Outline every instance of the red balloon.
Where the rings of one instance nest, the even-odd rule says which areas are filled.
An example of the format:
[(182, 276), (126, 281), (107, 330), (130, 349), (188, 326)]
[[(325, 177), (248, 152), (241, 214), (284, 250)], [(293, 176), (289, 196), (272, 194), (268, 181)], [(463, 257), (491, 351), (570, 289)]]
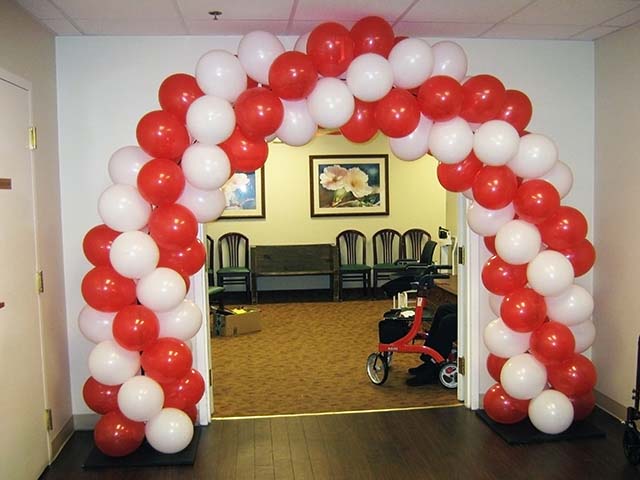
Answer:
[(85, 402), (88, 407), (95, 412), (102, 415), (118, 409), (117, 397), (121, 385), (106, 385), (97, 381), (92, 377), (88, 377), (83, 386), (82, 394)]
[(563, 393), (569, 397), (576, 397), (585, 395), (594, 389), (597, 379), (597, 375), (595, 367), (591, 361), (582, 355), (576, 354), (569, 359), (558, 364), (549, 365), (547, 369), (548, 373), (548, 379), (553, 388)]
[(165, 267), (170, 268), (184, 275), (188, 276), (193, 275), (201, 269), (205, 262), (206, 254), (206, 250), (200, 239), (195, 239), (195, 241), (185, 248), (173, 249), (171, 250), (160, 248), (160, 255), (158, 267)]
[(376, 103), (365, 102), (356, 98), (355, 103), (354, 113), (347, 123), (340, 127), (340, 131), (345, 138), (354, 143), (363, 143), (368, 141), (374, 137), (378, 131), (378, 127), (374, 117)]
[(195, 77), (191, 75), (183, 73), (177, 73), (166, 78), (162, 83), (158, 91), (159, 102), (162, 109), (174, 115), (184, 124), (186, 123), (186, 116), (189, 106), (198, 98), (204, 95), (204, 94), (197, 84)]
[(133, 280), (122, 276), (111, 267), (101, 266), (92, 269), (83, 278), (81, 286), (81, 291), (84, 299), (88, 305), (97, 310), (105, 312), (116, 312), (136, 301), (136, 286)]
[(452, 119), (459, 115), (462, 107), (463, 99), (462, 87), (458, 81), (451, 77), (443, 75), (438, 75), (429, 78), (420, 86), (417, 99), (421, 112), (426, 116), (434, 121), (440, 122)]
[(484, 237), (483, 241), (486, 247), (489, 251), (491, 253), (494, 255), (498, 255), (495, 246), (495, 235), (493, 236)]
[(165, 396), (164, 408), (170, 407), (177, 408), (184, 411), (189, 405), (196, 404), (202, 397), (204, 393), (205, 387), (204, 379), (197, 370), (191, 369), (187, 375), (176, 381), (162, 385)]
[(504, 365), (508, 359), (506, 358), (499, 357), (491, 353), (487, 357), (486, 364), (487, 370), (490, 375), (496, 382), (500, 382), (500, 377), (501, 371)]
[(578, 396), (572, 397), (568, 397), (572, 404), (574, 408), (574, 421), (579, 421), (585, 419), (593, 411), (596, 402), (595, 397), (593, 391), (590, 391), (585, 394)]
[(307, 43), (307, 52), (319, 74), (326, 77), (337, 77), (346, 71), (354, 56), (355, 45), (353, 40), (344, 26), (334, 22), (327, 22), (319, 25), (313, 29), (308, 38)]
[(449, 164), (439, 163), (437, 170), (438, 179), (441, 185), (447, 190), (453, 192), (462, 192), (467, 190), (472, 187), (474, 178), (484, 165), (480, 162), (472, 151), (463, 161), (453, 164)]
[(162, 337), (142, 352), (141, 363), (144, 373), (160, 383), (170, 383), (180, 379), (188, 374), (192, 365), (192, 354), (188, 346), (182, 341), (178, 339), (169, 337)]
[(527, 416), (528, 406), (529, 400), (519, 400), (510, 396), (505, 392), (500, 383), (496, 383), (486, 391), (484, 398), (483, 404), (486, 414), (493, 420), (499, 423), (506, 424), (513, 424), (524, 420)]
[(183, 410), (190, 418), (195, 425), (197, 418), (197, 405), (196, 407), (195, 403), (184, 408)]
[(234, 108), (237, 125), (248, 138), (254, 140), (262, 140), (276, 131), (282, 122), (284, 115), (284, 108), (282, 102), (275, 93), (266, 88), (259, 87), (246, 90), (239, 96), (235, 103)]
[(136, 422), (131, 420), (126, 417), (119, 411), (112, 411), (100, 418), (95, 427), (94, 432), (94, 440), (97, 448), (106, 455), (113, 457), (121, 457), (130, 454), (140, 447), (144, 439), (145, 431), (145, 424), (142, 422)]
[(505, 99), (496, 118), (508, 122), (519, 132), (523, 132), (531, 119), (532, 115), (532, 103), (526, 94), (518, 90), (512, 90), (510, 89), (505, 91)]
[(365, 53), (374, 53), (387, 58), (394, 45), (394, 33), (390, 24), (384, 19), (378, 16), (367, 16), (357, 21), (351, 29), (350, 34), (354, 42), (354, 56), (358, 56)]
[(231, 166), (232, 172), (252, 172), (261, 168), (264, 164), (268, 156), (268, 145), (264, 139), (252, 140), (246, 137), (237, 125), (234, 131), (229, 138), (219, 145), (225, 152), (229, 159)]
[(495, 210), (503, 208), (510, 204), (514, 199), (518, 186), (517, 178), (511, 169), (507, 165), (497, 166), (484, 165), (478, 172), (473, 180), (472, 191), (475, 201), (485, 208)]
[(184, 248), (190, 245), (195, 241), (198, 230), (198, 224), (195, 216), (188, 208), (178, 204), (160, 206), (153, 210), (149, 219), (148, 226), (150, 235), (161, 248), (170, 249), (177, 249)]
[(567, 249), (576, 246), (585, 239), (588, 229), (587, 221), (583, 214), (578, 210), (572, 207), (566, 206), (560, 206), (555, 213), (550, 216), (538, 225), (543, 242), (553, 249), (558, 250)]
[(120, 235), (120, 232), (115, 231), (103, 224), (94, 227), (88, 231), (83, 240), (83, 251), (87, 260), (95, 266), (111, 266), (109, 255), (111, 246), (116, 237)]
[(531, 289), (526, 287), (522, 287), (511, 292), (505, 296), (501, 304), (500, 311), (500, 315), (507, 327), (517, 332), (532, 332), (542, 325), (546, 318), (546, 304), (543, 296)]
[(533, 224), (539, 224), (557, 211), (560, 206), (560, 197), (558, 192), (554, 186), (548, 182), (540, 179), (533, 179), (523, 183), (519, 186), (514, 198), (513, 202), (516, 213), (519, 218)]
[(288, 100), (298, 100), (303, 99), (309, 95), (313, 90), (317, 82), (318, 74), (313, 62), (309, 56), (301, 52), (295, 51), (288, 51), (277, 57), (271, 66), (269, 72), (269, 84), (274, 94), (283, 99)]
[(176, 202), (184, 190), (185, 184), (185, 178), (182, 170), (174, 161), (163, 159), (153, 159), (145, 164), (138, 173), (137, 182), (138, 189), (142, 197), (150, 203), (154, 205), (168, 205)]
[(506, 91), (504, 86), (500, 80), (490, 75), (478, 75), (470, 78), (462, 85), (463, 97), (462, 108), (460, 112), (460, 116), (469, 122), (476, 123), (483, 123), (489, 120), (496, 118), (499, 113), (501, 108), (505, 101)]
[(527, 282), (526, 269), (527, 271), (527, 264), (521, 265), (513, 265), (509, 264), (496, 255), (487, 260), (482, 270), (482, 281), (486, 289), (495, 294), (504, 296), (517, 289), (525, 286)]
[(572, 332), (566, 325), (554, 321), (550, 321), (543, 324), (533, 331), (530, 340), (530, 353), (539, 361), (546, 365), (556, 364), (565, 361), (574, 355), (575, 345), (575, 339)]
[(163, 158), (174, 160), (181, 158), (184, 151), (190, 144), (190, 137), (184, 124), (175, 116), (170, 113), (160, 110), (150, 112), (143, 116), (137, 125), (136, 136), (139, 145), (146, 153), (155, 158)]
[(420, 112), (416, 98), (406, 90), (397, 88), (393, 88), (387, 95), (377, 102), (374, 112), (375, 121), (382, 132), (389, 137), (394, 138), (400, 138), (408, 135), (416, 129), (420, 119)]
[(592, 244), (588, 239), (584, 238), (574, 246), (565, 249), (559, 250), (572, 264), (574, 271), (574, 276), (578, 277), (588, 272), (594, 265), (596, 258), (596, 252)]
[(119, 345), (125, 349), (133, 351), (140, 351), (145, 349), (157, 340), (159, 333), (159, 322), (157, 317), (153, 311), (141, 305), (128, 305), (118, 312), (114, 318), (112, 329), (114, 338)]

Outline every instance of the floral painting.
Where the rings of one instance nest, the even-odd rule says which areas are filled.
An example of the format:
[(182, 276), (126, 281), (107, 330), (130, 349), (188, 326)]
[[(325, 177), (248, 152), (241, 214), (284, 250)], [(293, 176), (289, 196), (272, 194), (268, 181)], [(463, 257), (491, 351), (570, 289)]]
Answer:
[(248, 173), (236, 173), (223, 185), (222, 190), (224, 192), (226, 201), (226, 208), (220, 218), (265, 218), (264, 191), (264, 175), (263, 168), (257, 171)]
[(328, 155), (310, 156), (311, 186), (311, 216), (364, 215), (388, 215), (389, 211), (388, 200), (388, 155), (358, 155), (350, 156)]

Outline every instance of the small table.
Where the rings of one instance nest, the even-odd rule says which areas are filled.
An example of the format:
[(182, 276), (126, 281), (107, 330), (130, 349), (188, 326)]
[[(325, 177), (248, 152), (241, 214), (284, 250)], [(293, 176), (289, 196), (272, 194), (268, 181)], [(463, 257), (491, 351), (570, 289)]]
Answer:
[(436, 308), (443, 304), (457, 304), (457, 276), (453, 275), (446, 279), (439, 279), (434, 281), (436, 288), (430, 290), (427, 298), (428, 302)]

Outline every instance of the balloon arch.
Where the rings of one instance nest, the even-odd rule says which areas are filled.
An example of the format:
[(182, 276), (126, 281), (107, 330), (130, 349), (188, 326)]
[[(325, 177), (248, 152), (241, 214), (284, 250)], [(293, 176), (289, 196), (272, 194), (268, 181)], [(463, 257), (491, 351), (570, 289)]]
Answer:
[(120, 147), (108, 161), (112, 185), (101, 194), (97, 207), (103, 223), (91, 229), (84, 238), (83, 251), (94, 267), (84, 277), (81, 288), (86, 304), (79, 316), (80, 331), (96, 345), (89, 356), (90, 376), (83, 387), (83, 396), (89, 408), (102, 415), (93, 433), (97, 447), (107, 455), (123, 456), (137, 449), (145, 437), (158, 452), (173, 453), (184, 449), (192, 440), (197, 404), (204, 392), (205, 381), (193, 367), (189, 341), (202, 325), (202, 311), (186, 297), (190, 277), (203, 267), (206, 250), (197, 237), (198, 224), (214, 221), (226, 207), (222, 187), (233, 172), (258, 170), (268, 158), (268, 142), (276, 136), (288, 145), (301, 146), (311, 141), (319, 127), (338, 130), (353, 143), (367, 142), (380, 131), (389, 138), (391, 151), (401, 160), (415, 160), (429, 153), (438, 160), (437, 175), (442, 186), (474, 200), (466, 213), (470, 229), (482, 236), (493, 256), (483, 265), (482, 282), (490, 293), (491, 308), (498, 317), (486, 326), (483, 339), (489, 351), (487, 370), (497, 382), (484, 394), (485, 413), (499, 423), (516, 423), (528, 417), (541, 432), (556, 434), (588, 415), (593, 408), (596, 373), (592, 362), (581, 354), (594, 342), (593, 297), (573, 279), (586, 273), (595, 262), (595, 250), (587, 238), (587, 220), (577, 209), (560, 204), (574, 182), (570, 168), (559, 160), (556, 145), (546, 136), (525, 131), (532, 114), (531, 102), (523, 92), (508, 89), (493, 75), (466, 76), (467, 58), (460, 46), (447, 40), (430, 45), (422, 39), (397, 37), (386, 20), (371, 15), (356, 22), (351, 31), (336, 22), (323, 23), (298, 40), (293, 51), (286, 51), (277, 36), (257, 30), (240, 40), (237, 56), (223, 50), (210, 50), (196, 63), (195, 76), (179, 73), (167, 77), (158, 90), (160, 109), (143, 115), (135, 130), (139, 146)]

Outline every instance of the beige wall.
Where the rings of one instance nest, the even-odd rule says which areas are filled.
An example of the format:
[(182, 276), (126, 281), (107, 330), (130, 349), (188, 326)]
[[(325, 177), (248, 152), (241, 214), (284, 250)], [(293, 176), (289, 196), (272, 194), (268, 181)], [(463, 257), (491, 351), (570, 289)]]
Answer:
[(39, 231), (37, 241), (39, 262), (44, 274), (45, 291), (41, 296), (41, 305), (43, 328), (46, 389), (47, 404), (53, 411), (54, 430), (49, 438), (53, 441), (71, 416), (70, 379), (67, 343), (61, 228), (56, 88), (56, 64), (54, 36), (11, 1), (0, 0), (0, 68), (31, 82), (32, 86), (33, 117), (38, 133), (38, 148), (34, 153), (37, 227)]
[(597, 390), (622, 405), (631, 405), (631, 391), (635, 384), (636, 349), (640, 326), (640, 297), (638, 293), (638, 272), (640, 268), (640, 250), (635, 243), (640, 236), (640, 224), (636, 207), (638, 200), (638, 181), (640, 177), (640, 137), (637, 132), (640, 125), (640, 58), (638, 52), (640, 48), (640, 26), (636, 25), (597, 40), (595, 49), (596, 81), (596, 152), (595, 175), (595, 224), (594, 239), (598, 257), (595, 269), (595, 309), (594, 318), (598, 331), (593, 350), (593, 358), (599, 372)]

